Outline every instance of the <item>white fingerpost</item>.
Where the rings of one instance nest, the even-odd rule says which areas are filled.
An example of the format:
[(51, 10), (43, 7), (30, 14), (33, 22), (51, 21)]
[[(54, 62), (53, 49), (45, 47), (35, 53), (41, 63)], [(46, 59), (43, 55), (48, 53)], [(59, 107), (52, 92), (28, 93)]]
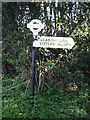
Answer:
[(53, 37), (47, 36), (44, 36), (40, 37), (40, 38), (37, 42), (36, 39), (33, 43), (33, 47), (37, 47), (50, 48), (59, 48), (72, 49), (72, 48), (74, 45), (75, 44), (73, 39), (69, 37)]
[(42, 24), (40, 20), (36, 19), (34, 19), (29, 23), (27, 24), (27, 28), (31, 29), (29, 30), (33, 32), (33, 36), (35, 40), (34, 42), (33, 40), (32, 55), (32, 75), (31, 90), (31, 96), (34, 96), (34, 91), (35, 77), (35, 51), (36, 53), (35, 49), (36, 47), (51, 48), (58, 48), (71, 49), (75, 44), (73, 39), (69, 37), (57, 37), (43, 36), (40, 37), (39, 40), (37, 40), (35, 39), (40, 31), (44, 28), (44, 24)]

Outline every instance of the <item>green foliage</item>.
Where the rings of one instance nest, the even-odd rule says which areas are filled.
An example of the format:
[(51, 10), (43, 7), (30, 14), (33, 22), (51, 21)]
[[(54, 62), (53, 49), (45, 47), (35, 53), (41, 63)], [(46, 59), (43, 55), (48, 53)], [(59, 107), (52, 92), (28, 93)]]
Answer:
[(20, 94), (16, 94), (19, 92), (15, 92), (17, 93), (11, 95), (11, 97), (3, 98), (3, 118), (16, 118), (14, 119), (21, 118), (75, 118), (87, 118), (87, 111), (86, 113), (88, 106), (88, 95), (84, 95), (87, 93), (80, 93), (81, 91), (76, 95), (75, 93), (69, 92), (60, 92), (56, 94), (51, 95), (49, 94), (43, 93), (45, 94), (35, 96), (34, 98), (29, 95), (30, 94), (29, 91), (26, 97), (24, 93)]
[[(89, 31), (89, 2), (58, 2), (56, 7), (55, 3), (48, 3), (44, 2), (44, 3), (39, 2), (35, 3), (31, 2), (17, 2), (13, 3), (3, 2), (2, 5), (2, 37), (3, 43), (2, 47), (3, 51), (2, 53), (3, 83), (3, 118), (23, 118), (21, 119), (28, 118), (70, 118), (88, 118), (88, 104), (87, 106), (88, 100), (88, 83), (90, 75), (90, 53), (89, 48), (90, 50)], [(39, 19), (46, 24), (44, 30), (39, 33), (40, 36), (44, 35), (45, 36), (69, 37), (71, 37), (74, 39), (75, 44), (73, 48), (69, 50), (63, 49), (49, 49), (37, 48), (36, 53), (36, 77), (35, 75), (36, 80), (35, 91), (36, 96), (33, 99), (30, 95), (31, 86), (30, 88), (31, 82), (27, 84), (20, 85), (26, 81), (31, 79), (32, 74), (31, 70), (32, 64), (32, 44), (34, 39), (31, 31), (27, 27), (27, 23), (35, 18), (35, 19)], [(27, 94), (23, 94), (26, 92), (26, 86), (28, 86)], [(7, 91), (7, 89), (13, 88), (11, 87), (15, 87), (15, 88)], [(69, 86), (72, 82), (74, 86)], [(41, 94), (38, 95), (39, 91)], [(21, 86), (16, 87), (17, 85)]]

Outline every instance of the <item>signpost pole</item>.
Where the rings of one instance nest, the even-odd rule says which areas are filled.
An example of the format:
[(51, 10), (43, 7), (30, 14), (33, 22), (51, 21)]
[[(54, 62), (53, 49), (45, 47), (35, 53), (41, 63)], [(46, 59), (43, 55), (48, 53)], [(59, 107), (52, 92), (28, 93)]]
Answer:
[(34, 91), (35, 79), (35, 55), (36, 47), (32, 47), (32, 75), (31, 88), (31, 96), (34, 96)]
[[(44, 26), (43, 25), (40, 20), (36, 19), (34, 19), (29, 23), (27, 24), (27, 28), (29, 28), (33, 33), (34, 40), (37, 36), (38, 34), (39, 31), (40, 33), (41, 29), (43, 29)], [(32, 48), (32, 74), (31, 87), (31, 96), (34, 96), (34, 92), (35, 78), (35, 54), (36, 48), (34, 45)]]

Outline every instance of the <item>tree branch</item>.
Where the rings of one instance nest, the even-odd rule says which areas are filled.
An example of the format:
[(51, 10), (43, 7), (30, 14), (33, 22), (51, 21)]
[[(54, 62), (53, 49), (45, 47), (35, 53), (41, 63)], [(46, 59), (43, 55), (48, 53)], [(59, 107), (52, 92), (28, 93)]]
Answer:
[(15, 86), (8, 89), (4, 91), (0, 92), (0, 94), (4, 92), (10, 91), (11, 90), (15, 88), (28, 82), (30, 80), (28, 80), (24, 82)]

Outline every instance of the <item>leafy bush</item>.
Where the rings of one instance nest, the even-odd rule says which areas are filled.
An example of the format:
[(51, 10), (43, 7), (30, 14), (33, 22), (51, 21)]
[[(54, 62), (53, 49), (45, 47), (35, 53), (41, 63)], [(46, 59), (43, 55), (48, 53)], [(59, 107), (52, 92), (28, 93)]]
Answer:
[(28, 90), (28, 95), (27, 93), (26, 97), (24, 93), (18, 94), (17, 93), (19, 92), (13, 94), (9, 97), (3, 97), (3, 118), (16, 118), (14, 119), (21, 118), (54, 118), (71, 118), (75, 117), (82, 118), (87, 118), (88, 116), (87, 112), (88, 104), (88, 95), (87, 95), (83, 92), (82, 94), (80, 90), (76, 96), (76, 93), (70, 92), (60, 92), (57, 94), (49, 94), (44, 92), (42, 95), (36, 95), (34, 98), (30, 96), (30, 92)]

